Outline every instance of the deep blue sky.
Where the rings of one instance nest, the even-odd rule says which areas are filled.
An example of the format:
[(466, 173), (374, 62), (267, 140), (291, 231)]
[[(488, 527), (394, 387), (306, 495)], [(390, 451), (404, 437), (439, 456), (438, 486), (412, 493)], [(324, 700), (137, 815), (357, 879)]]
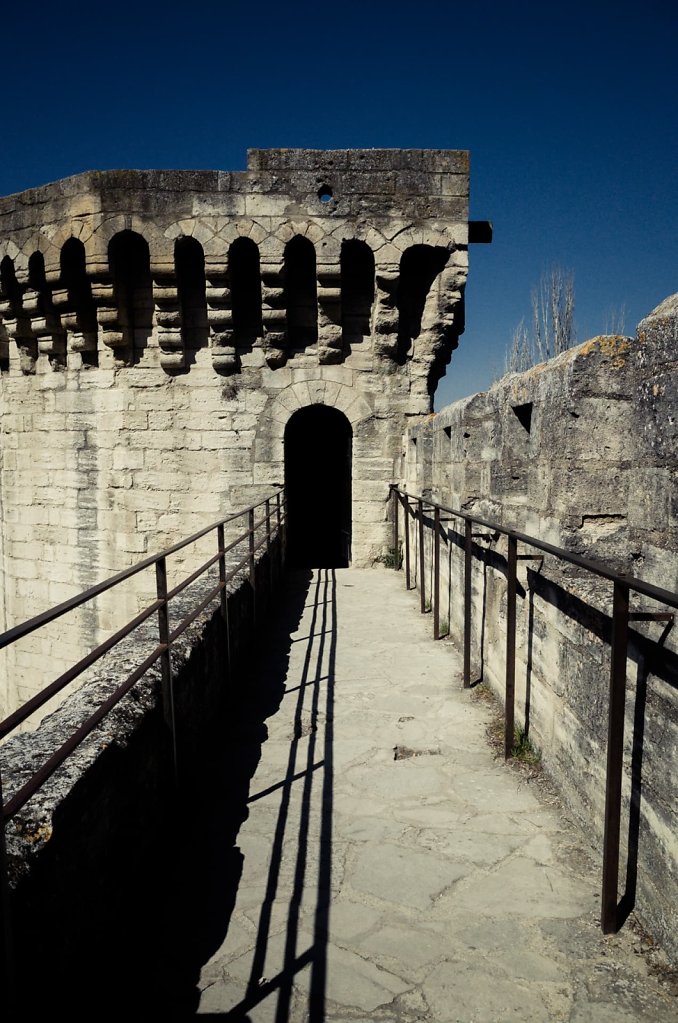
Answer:
[(467, 302), (467, 328), (438, 393), (436, 406), (486, 386), (503, 371), (504, 351), (520, 318), (529, 314), (531, 288), (554, 263), (575, 272), (577, 339), (604, 331), (611, 311), (625, 305), (628, 331), (666, 295), (678, 291), (678, 5), (672, 0), (540, 3), (525, 0), (452, 3), (341, 0), (337, 3), (201, 2), (144, 4), (11, 6), (3, 15), (1, 195), (89, 169), (126, 167), (243, 169), (248, 146), (465, 148), (471, 150), (471, 217), (494, 221), (495, 243), (471, 248)]

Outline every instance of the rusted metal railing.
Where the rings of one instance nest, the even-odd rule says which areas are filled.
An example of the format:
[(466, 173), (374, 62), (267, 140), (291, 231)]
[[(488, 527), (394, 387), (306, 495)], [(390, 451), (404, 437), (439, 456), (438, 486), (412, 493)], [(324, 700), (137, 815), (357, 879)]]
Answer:
[[(3, 801), (2, 774), (0, 770), (0, 881), (4, 927), (8, 927), (8, 896), (6, 866), (5, 826), (81, 743), (157, 661), (161, 661), (163, 718), (170, 729), (175, 775), (177, 771), (177, 741), (171, 656), (171, 647), (208, 605), (218, 597), (227, 632), (227, 656), (230, 665), (231, 653), (227, 592), (228, 584), (241, 572), (247, 572), (256, 616), (256, 556), (264, 545), (270, 555), (274, 538), (279, 534), (282, 541), (287, 506), (281, 489), (268, 498), (206, 527), (158, 554), (150, 557), (0, 635), (0, 649), (7, 647), (146, 570), (154, 568), (156, 577), (156, 598), (141, 612), (0, 723), (0, 739), (4, 738), (156, 613), (158, 620), (158, 643), (152, 651), (52, 755), (9, 799)], [(167, 561), (173, 555), (189, 547), (211, 533), (216, 533), (216, 552), (187, 577), (168, 590)], [(218, 562), (218, 584), (201, 594), (198, 603), (174, 629), (170, 630), (169, 603)], [(225, 527), (243, 518), (247, 519), (247, 528), (226, 545)], [(238, 548), (246, 543), (246, 554), (231, 568), (227, 563), (227, 556), (238, 558)], [(7, 946), (9, 938), (5, 933), (5, 973), (9, 972)]]
[[(440, 545), (442, 515), (450, 517), (446, 521), (459, 520), (460, 526), (452, 531), (463, 537), (464, 556), (463, 687), (471, 687), (472, 574), (474, 526), (507, 537), (507, 632), (505, 662), (505, 730), (504, 747), (505, 759), (510, 758), (514, 743), (516, 632), (517, 561), (536, 556), (517, 553), (519, 544), (573, 565), (612, 583), (611, 640), (605, 808), (602, 875), (601, 926), (604, 933), (614, 933), (618, 928), (618, 892), (623, 762), (623, 745), (629, 621), (674, 621), (674, 612), (630, 612), (630, 593), (643, 595), (667, 607), (678, 609), (678, 593), (664, 589), (633, 576), (616, 573), (602, 563), (576, 554), (505, 526), (479, 518), (461, 510), (449, 508), (424, 496), (410, 493), (394, 485), (391, 489), (393, 504), (393, 535), (396, 546), (395, 563), (397, 567), (400, 534), (399, 515), (402, 508), (405, 557), (406, 588), (419, 586), (421, 611), (432, 610), (434, 639), (440, 637)], [(430, 604), (425, 601), (425, 570), (424, 513), (427, 508), (433, 513), (427, 526), (433, 530), (432, 589)], [(411, 576), (410, 525), (419, 537), (419, 555), (413, 582)]]

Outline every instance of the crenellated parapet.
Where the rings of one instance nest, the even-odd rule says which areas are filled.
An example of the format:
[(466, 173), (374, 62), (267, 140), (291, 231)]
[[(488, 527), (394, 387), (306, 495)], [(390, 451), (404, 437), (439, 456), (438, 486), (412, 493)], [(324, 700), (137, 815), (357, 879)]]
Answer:
[(92, 172), (0, 200), (0, 364), (5, 371), (24, 374), (65, 368), (157, 366), (170, 375), (187, 372), (196, 361), (209, 359), (215, 372), (230, 376), (255, 363), (274, 369), (311, 357), (318, 366), (344, 364), (359, 352), (361, 364), (385, 365), (426, 381), (431, 392), (463, 328), (463, 294), (467, 270), (468, 222), (468, 158), (466, 152), (374, 150), (343, 151), (253, 150), (245, 172)]

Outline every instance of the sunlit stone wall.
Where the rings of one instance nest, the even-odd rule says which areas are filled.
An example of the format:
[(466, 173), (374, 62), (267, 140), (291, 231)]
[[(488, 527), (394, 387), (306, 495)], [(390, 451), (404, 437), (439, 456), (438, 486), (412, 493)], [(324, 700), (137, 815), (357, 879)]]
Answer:
[[(433, 392), (463, 328), (463, 292), (467, 274), (468, 153), (453, 151), (360, 150), (356, 151), (253, 150), (245, 172), (91, 172), (0, 200), (0, 417), (2, 421), (2, 627), (8, 628), (263, 495), (285, 478), (284, 430), (293, 412), (318, 402), (340, 411), (350, 423), (352, 438), (350, 532), (353, 564), (367, 564), (388, 546), (387, 490), (399, 465), (403, 429), (431, 412)], [(5, 654), (0, 713), (23, 700), (94, 642), (131, 616), (154, 588), (152, 572), (134, 584), (31, 637)]]
[[(672, 591), (678, 591), (678, 296), (670, 297), (640, 323), (636, 337), (598, 337), (520, 375), (508, 375), (489, 390), (449, 406), (408, 434), (405, 479), (410, 490), (429, 493), (443, 504), (516, 529)], [(518, 570), (516, 685), (516, 721), (542, 751), (544, 763), (589, 834), (597, 855), (602, 847), (610, 658), (612, 584), (520, 544)], [(678, 843), (675, 830), (678, 766), (678, 642), (675, 622), (631, 622), (626, 709), (621, 889), (631, 899), (637, 873), (637, 913), (674, 954), (678, 955)], [(506, 540), (478, 525), (474, 530), (472, 666), (474, 678), (488, 682), (501, 696), (505, 681), (506, 619)], [(441, 622), (457, 643), (463, 636), (463, 522), (461, 535), (450, 531), (442, 546)], [(670, 609), (641, 596), (631, 596), (631, 612), (666, 612)], [(429, 538), (424, 577), (430, 595), (432, 568)]]

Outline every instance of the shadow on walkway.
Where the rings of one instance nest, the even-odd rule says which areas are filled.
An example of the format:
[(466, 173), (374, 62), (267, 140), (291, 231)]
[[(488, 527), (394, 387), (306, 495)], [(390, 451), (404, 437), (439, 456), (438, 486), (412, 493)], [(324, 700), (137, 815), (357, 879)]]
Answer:
[[(200, 1014), (202, 1020), (225, 1018), (248, 1021), (248, 1010), (271, 996), (277, 999), (275, 1019), (281, 1023), (288, 1021), (296, 973), (310, 966), (310, 984), (307, 1020), (312, 1023), (325, 1020), (326, 963), (331, 871), (332, 812), (332, 704), (337, 631), (334, 570), (321, 570), (314, 574), (299, 571), (289, 579), (281, 604), (281, 613), (269, 624), (265, 647), (252, 664), (243, 666), (232, 700), (228, 723), (206, 760), (195, 788), (177, 809), (177, 832), (166, 836), (166, 849), (172, 850), (171, 867), (164, 877), (159, 944), (146, 960), (143, 993), (133, 1002), (133, 1012), (155, 1018), (191, 1018), (196, 1012), (199, 1000), (198, 982), (201, 968), (221, 946), (227, 934), (243, 873), (243, 856), (237, 844), (238, 832), (254, 803), (277, 791), (279, 806), (248, 984), (244, 985), (240, 1003), (219, 1014)], [(268, 733), (265, 720), (276, 712), (284, 696), (295, 701), (294, 726), (287, 762), (279, 780), (261, 791), (249, 791)], [(310, 882), (309, 860), (311, 793), (321, 791), (319, 854), (313, 942), (310, 948), (297, 951), (302, 896)], [(271, 932), (273, 904), (281, 899), (279, 887), (283, 849), (288, 860), (292, 841), (295, 845), (293, 883), (286, 891), (287, 906), (282, 970), (262, 983)], [(285, 689), (291, 644), (305, 642), (302, 674)], [(294, 815), (294, 833), (289, 833), (289, 811), (293, 785), (301, 786), (301, 816)], [(311, 612), (311, 625), (300, 638), (289, 638), (297, 630), (306, 603)]]

